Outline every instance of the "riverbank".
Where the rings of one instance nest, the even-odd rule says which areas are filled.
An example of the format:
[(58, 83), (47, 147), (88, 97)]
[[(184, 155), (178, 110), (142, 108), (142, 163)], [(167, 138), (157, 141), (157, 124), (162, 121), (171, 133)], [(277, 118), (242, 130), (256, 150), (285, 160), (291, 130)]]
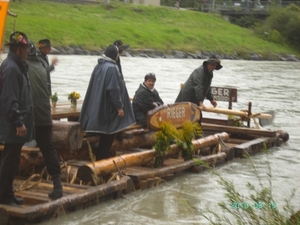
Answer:
[(60, 2), (54, 2), (29, 0), (25, 2), (10, 2), (10, 11), (19, 14), (17, 18), (7, 17), (4, 44), (10, 35), (12, 27), (25, 32), (31, 41), (37, 43), (39, 39), (49, 38), (53, 46), (58, 50), (57, 54), (98, 55), (111, 43), (119, 39), (130, 46), (127, 52), (129, 56), (174, 58), (205, 58), (212, 53), (218, 54), (221, 58), (228, 59), (263, 60), (283, 60), (300, 58), (299, 52), (288, 46), (267, 41), (255, 35), (254, 31), (231, 24), (218, 14), (210, 14), (187, 10), (176, 10), (166, 7), (159, 7), (139, 5), (112, 1), (108, 6), (101, 3), (95, 4), (67, 4)]
[[(299, 62), (300, 60), (299, 58), (292, 54), (269, 54), (267, 55), (257, 54), (253, 52), (249, 53), (249, 55), (245, 55), (241, 56), (241, 55), (237, 53), (233, 55), (225, 54), (214, 52), (205, 51), (196, 53), (186, 52), (175, 50), (171, 51), (171, 53), (165, 53), (161, 51), (153, 49), (128, 49), (124, 52), (123, 56), (128, 57), (132, 57), (155, 58), (180, 59), (206, 59), (213, 54), (218, 55), (221, 59), (236, 60), (251, 60), (282, 61), (288, 61)], [(78, 47), (57, 47), (53, 46), (51, 54), (56, 55), (97, 55), (101, 56), (104, 52), (105, 49), (95, 50), (91, 51)], [(9, 52), (8, 51), (7, 47), (2, 51), (5, 53)]]

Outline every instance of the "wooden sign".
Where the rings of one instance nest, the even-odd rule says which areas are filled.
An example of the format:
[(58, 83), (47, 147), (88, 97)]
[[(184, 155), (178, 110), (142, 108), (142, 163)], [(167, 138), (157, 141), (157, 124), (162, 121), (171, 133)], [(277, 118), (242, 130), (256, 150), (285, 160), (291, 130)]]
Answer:
[(184, 122), (188, 121), (195, 122), (201, 119), (201, 112), (200, 108), (196, 105), (192, 103), (188, 102), (181, 102), (183, 103), (178, 103), (160, 106), (155, 109), (148, 112), (147, 119), (147, 124), (149, 129), (152, 130), (158, 130), (160, 125), (163, 121), (167, 122), (171, 122), (176, 128), (179, 128), (183, 126)]
[(215, 87), (211, 86), (211, 92), (214, 97), (214, 100), (219, 101), (223, 101), (230, 102), (230, 95), (231, 97), (231, 102), (237, 102), (237, 89), (229, 88), (219, 87)]

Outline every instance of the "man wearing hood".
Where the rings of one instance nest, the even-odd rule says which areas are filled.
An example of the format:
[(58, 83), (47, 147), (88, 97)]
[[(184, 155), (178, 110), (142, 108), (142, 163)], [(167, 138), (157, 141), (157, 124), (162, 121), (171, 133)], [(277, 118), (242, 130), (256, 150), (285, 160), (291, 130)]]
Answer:
[(106, 48), (104, 57), (98, 59), (98, 63), (95, 67), (90, 79), (89, 85), (86, 94), (82, 107), (79, 121), (84, 131), (88, 133), (98, 133), (100, 137), (98, 147), (95, 152), (96, 160), (106, 159), (110, 157), (110, 150), (116, 133), (135, 123), (134, 115), (125, 83), (120, 73), (116, 62), (119, 56), (118, 49), (115, 45), (111, 45)]
[(208, 60), (204, 61), (202, 65), (196, 69), (192, 73), (184, 84), (175, 102), (191, 102), (203, 108), (206, 108), (203, 104), (204, 99), (207, 98), (215, 108), (217, 106), (217, 102), (215, 101), (211, 92), (211, 84), (213, 76), (213, 71), (222, 69), (219, 58), (215, 56), (211, 56)]

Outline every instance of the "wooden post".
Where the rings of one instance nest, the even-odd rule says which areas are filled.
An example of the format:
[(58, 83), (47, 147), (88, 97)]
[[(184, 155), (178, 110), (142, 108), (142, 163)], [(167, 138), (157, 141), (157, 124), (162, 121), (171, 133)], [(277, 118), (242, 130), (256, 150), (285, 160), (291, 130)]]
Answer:
[(252, 112), (251, 113), (252, 106), (252, 102), (249, 102), (248, 107), (248, 116), (247, 127), (250, 127), (251, 117), (250, 119)]
[(232, 92), (230, 88), (229, 90), (229, 104), (228, 109), (232, 109)]

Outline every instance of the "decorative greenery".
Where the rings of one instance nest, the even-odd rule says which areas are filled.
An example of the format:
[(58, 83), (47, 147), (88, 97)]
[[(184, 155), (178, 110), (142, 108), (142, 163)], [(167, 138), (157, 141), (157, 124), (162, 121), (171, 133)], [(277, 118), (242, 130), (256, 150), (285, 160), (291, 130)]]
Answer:
[(181, 151), (181, 155), (184, 160), (190, 160), (194, 158), (192, 154), (194, 150), (194, 147), (191, 141), (195, 138), (201, 137), (203, 135), (201, 127), (198, 123), (192, 123), (191, 121), (187, 121), (183, 124), (183, 128), (179, 130), (176, 129), (173, 124), (169, 123), (163, 121), (160, 127), (160, 130), (155, 134), (156, 138), (156, 143), (154, 147), (156, 154), (155, 162), (154, 163), (154, 167), (159, 167), (163, 166), (165, 152), (170, 150), (170, 144), (175, 143), (179, 147)]
[(80, 94), (78, 92), (74, 91), (72, 93), (71, 91), (68, 95), (68, 100), (72, 100), (70, 101), (74, 100), (78, 100), (80, 98)]
[(176, 144), (180, 147), (181, 151), (181, 155), (184, 160), (189, 160), (193, 159), (193, 155), (194, 147), (192, 141), (195, 137), (202, 137), (203, 134), (202, 129), (198, 123), (193, 123), (189, 121), (186, 121), (183, 126), (183, 128), (177, 133), (179, 134), (178, 137)]
[(53, 102), (57, 102), (58, 100), (58, 96), (56, 91), (54, 94), (50, 96), (51, 101)]
[(156, 154), (154, 165), (154, 167), (162, 167), (163, 165), (165, 152), (169, 150), (170, 150), (170, 145), (172, 142), (173, 144), (176, 139), (178, 135), (178, 132), (176, 128), (170, 123), (163, 121), (160, 126), (160, 130), (155, 133), (156, 141), (154, 147)]
[(240, 117), (232, 115), (228, 115), (228, 120), (232, 120), (233, 122), (233, 126), (240, 127), (244, 127), (244, 126), (243, 122)]

